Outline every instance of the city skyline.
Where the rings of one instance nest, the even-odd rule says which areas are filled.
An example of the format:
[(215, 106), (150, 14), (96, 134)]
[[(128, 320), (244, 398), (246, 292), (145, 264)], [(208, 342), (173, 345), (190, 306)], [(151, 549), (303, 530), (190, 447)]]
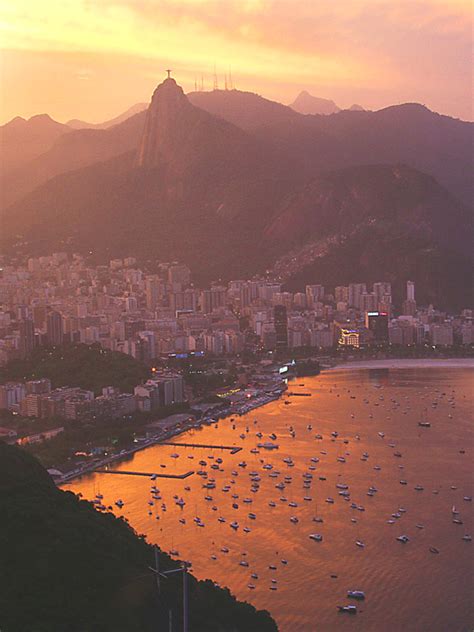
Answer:
[(232, 75), (235, 88), (260, 93), (270, 99), (290, 104), (303, 89), (317, 96), (334, 100), (343, 109), (356, 102), (370, 110), (404, 102), (420, 102), (437, 112), (472, 121), (471, 92), (471, 11), (469, 2), (437, 0), (393, 4), (385, 0), (353, 0), (341, 4), (256, 0), (241, 2), (230, 0), (224, 4), (210, 0), (132, 2), (128, 0), (109, 0), (105, 2), (51, 2), (47, 13), (35, 2), (22, 0), (15, 3), (0, 2), (2, 45), (3, 84), (0, 121), (4, 123), (16, 116), (28, 117), (45, 112), (61, 122), (78, 117), (95, 123), (113, 117), (139, 101), (148, 101), (149, 95), (166, 68), (171, 68), (187, 93), (204, 80), (204, 89), (212, 89), (216, 71), (220, 88), (225, 88), (225, 76)]

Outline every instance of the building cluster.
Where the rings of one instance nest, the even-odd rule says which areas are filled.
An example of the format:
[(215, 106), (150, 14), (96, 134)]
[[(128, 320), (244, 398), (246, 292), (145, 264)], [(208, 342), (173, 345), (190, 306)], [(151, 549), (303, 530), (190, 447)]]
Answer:
[(155, 372), (154, 377), (143, 384), (137, 385), (134, 389), (134, 393), (121, 393), (116, 387), (106, 387), (102, 389), (102, 395), (95, 397), (94, 392), (75, 387), (64, 387), (52, 389), (50, 380), (46, 378), (21, 382), (7, 382), (0, 385), (0, 409), (6, 409), (23, 416), (44, 419), (56, 417), (71, 420), (93, 419), (102, 417), (115, 418), (130, 415), (138, 411), (153, 412), (160, 408), (185, 401), (184, 381), (181, 375), (169, 372)]
[(419, 308), (416, 302), (414, 283), (407, 281), (406, 297), (397, 313), (394, 309), (391, 284), (383, 281), (372, 284), (354, 283), (329, 289), (317, 284), (307, 285), (304, 292), (286, 292), (280, 282), (266, 279), (236, 280), (202, 289), (192, 285), (189, 267), (178, 263), (161, 263), (151, 275), (139, 268), (134, 258), (114, 259), (107, 265), (91, 266), (81, 256), (56, 253), (50, 256), (30, 258), (25, 265), (13, 266), (5, 265), (0, 272), (0, 365), (16, 358), (27, 358), (37, 346), (55, 346), (66, 342), (99, 343), (103, 348), (126, 353), (146, 363), (158, 357), (171, 354), (204, 353), (220, 356), (238, 354), (247, 348), (268, 350), (307, 347), (326, 350), (337, 345), (355, 347), (373, 344), (409, 345), (428, 344), (439, 346), (473, 344), (472, 310), (466, 310), (454, 317), (430, 307)]

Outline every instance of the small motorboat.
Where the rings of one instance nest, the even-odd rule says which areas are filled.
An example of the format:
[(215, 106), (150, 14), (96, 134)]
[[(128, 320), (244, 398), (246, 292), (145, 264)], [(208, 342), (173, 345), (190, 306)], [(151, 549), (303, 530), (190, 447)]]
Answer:
[(309, 535), (309, 539), (312, 539), (313, 541), (320, 542), (323, 540), (323, 536), (321, 534), (315, 533), (316, 534), (311, 534)]
[(435, 547), (431, 546), (429, 549), (431, 553), (435, 554), (439, 554), (440, 553), (439, 549), (438, 549)]
[(396, 540), (401, 542), (404, 543), (408, 543), (409, 541), (409, 537), (405, 535), (401, 535), (397, 537)]
[(340, 613), (341, 612), (351, 614), (357, 614), (357, 607), (354, 605), (346, 605), (344, 606), (337, 606), (337, 607)]
[(364, 600), (365, 598), (365, 594), (363, 591), (357, 590), (351, 590), (347, 591), (347, 597), (350, 598), (360, 600)]

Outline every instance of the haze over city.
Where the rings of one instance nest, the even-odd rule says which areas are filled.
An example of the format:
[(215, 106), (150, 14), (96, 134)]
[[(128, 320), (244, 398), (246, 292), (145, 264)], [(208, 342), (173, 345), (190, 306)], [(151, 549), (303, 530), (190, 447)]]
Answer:
[(199, 0), (52, 0), (46, 6), (34, 0), (1, 1), (0, 6), (0, 30), (2, 42), (2, 92), (0, 119), (3, 123), (16, 116), (28, 117), (45, 112), (61, 122), (77, 117), (94, 123), (111, 118), (137, 102), (146, 101), (163, 69), (171, 67), (186, 92), (193, 90), (196, 82), (212, 90), (215, 65), (221, 89), (225, 82), (224, 75), (232, 73), (236, 88), (256, 92), (274, 100), (289, 104), (303, 88), (316, 96), (334, 100), (342, 108), (358, 102), (366, 109), (377, 109), (401, 102), (419, 102), (440, 113), (472, 121), (471, 62), (472, 4), (467, 0), (347, 0), (338, 3), (301, 0)]

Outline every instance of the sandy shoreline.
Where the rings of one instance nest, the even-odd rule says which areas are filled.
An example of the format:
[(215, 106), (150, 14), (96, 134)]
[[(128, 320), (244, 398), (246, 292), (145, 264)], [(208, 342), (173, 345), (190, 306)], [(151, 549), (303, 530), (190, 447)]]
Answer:
[(441, 359), (430, 358), (410, 359), (390, 359), (378, 360), (345, 362), (323, 370), (325, 371), (339, 371), (359, 369), (380, 369), (384, 368), (393, 369), (415, 369), (438, 368), (451, 368), (474, 369), (474, 358), (463, 358)]

